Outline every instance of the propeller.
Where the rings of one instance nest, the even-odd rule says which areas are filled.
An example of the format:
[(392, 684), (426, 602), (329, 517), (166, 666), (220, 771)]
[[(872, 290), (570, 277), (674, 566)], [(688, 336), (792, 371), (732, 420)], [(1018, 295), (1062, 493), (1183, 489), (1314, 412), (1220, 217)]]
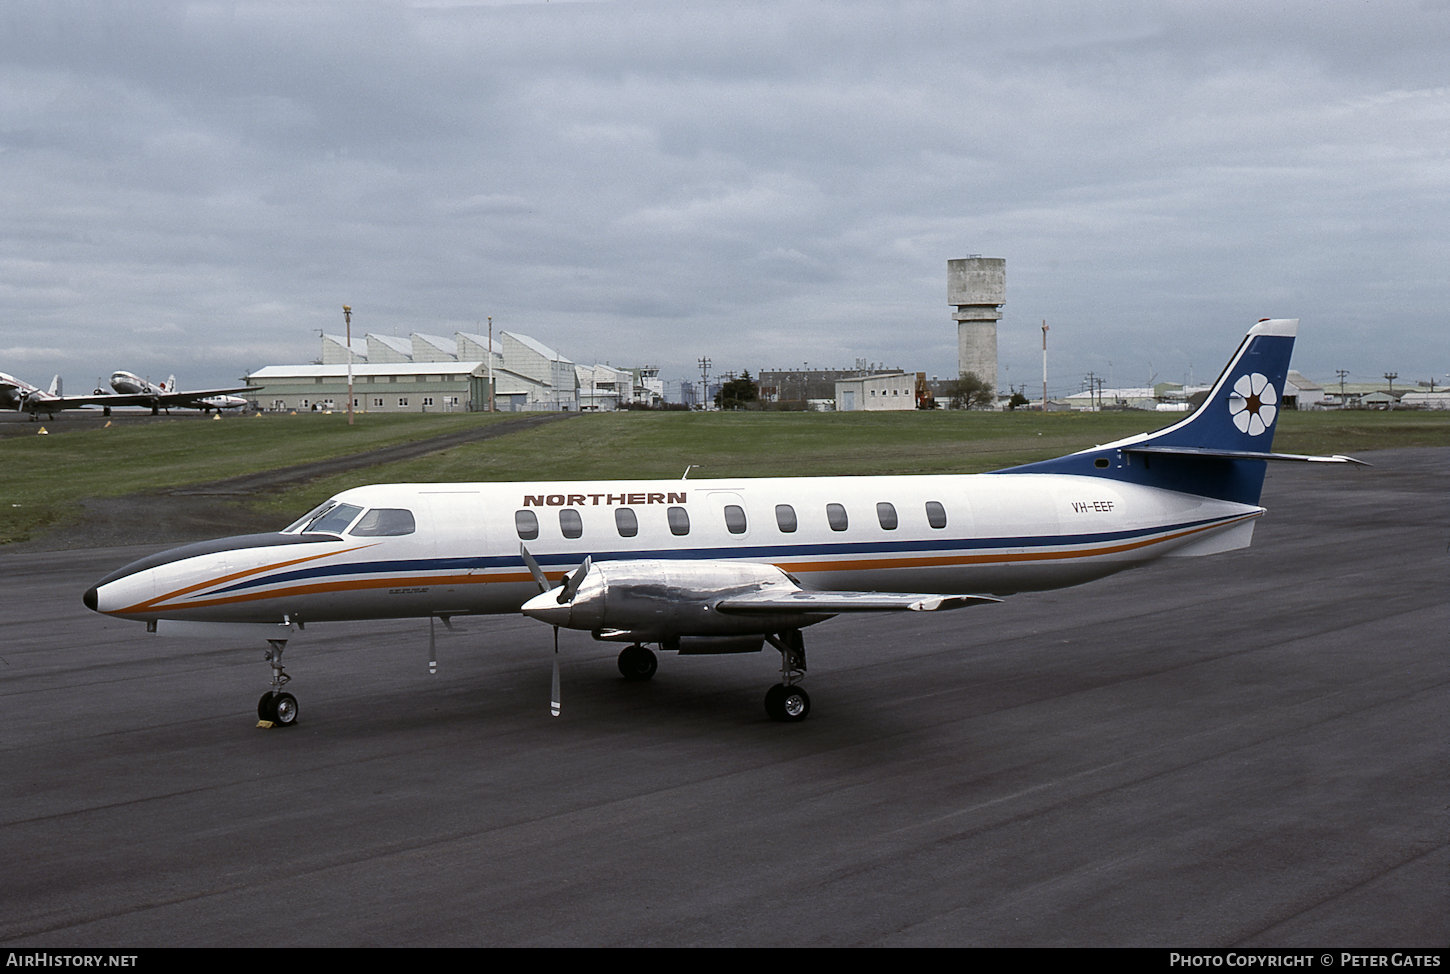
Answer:
[[(591, 558), (586, 557), (585, 561), (571, 574), (565, 575), (556, 600), (558, 605), (568, 605), (573, 599), (591, 566)], [(559, 716), (561, 709), (558, 647), (559, 625), (553, 624), (554, 648), (551, 682), (551, 714), (555, 717)], [(545, 594), (553, 590), (539, 564), (528, 551), (526, 545), (520, 544), (521, 555), (541, 593)]]

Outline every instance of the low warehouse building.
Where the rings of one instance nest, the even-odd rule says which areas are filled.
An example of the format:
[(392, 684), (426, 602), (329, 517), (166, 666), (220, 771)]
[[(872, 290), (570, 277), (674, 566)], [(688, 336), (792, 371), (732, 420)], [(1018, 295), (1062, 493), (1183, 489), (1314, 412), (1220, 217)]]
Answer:
[[(460, 411), (487, 407), (487, 367), (485, 362), (430, 362), (368, 363), (352, 365), (354, 410), (373, 412), (411, 412)], [(266, 387), (258, 396), (260, 408), (271, 411), (318, 411), (347, 409), (348, 365), (332, 363), (317, 365), (268, 366), (243, 377), (247, 383)]]
[(835, 384), (836, 407), (838, 411), (911, 410), (917, 408), (917, 373), (898, 373), (871, 375), (847, 379), (838, 379)]

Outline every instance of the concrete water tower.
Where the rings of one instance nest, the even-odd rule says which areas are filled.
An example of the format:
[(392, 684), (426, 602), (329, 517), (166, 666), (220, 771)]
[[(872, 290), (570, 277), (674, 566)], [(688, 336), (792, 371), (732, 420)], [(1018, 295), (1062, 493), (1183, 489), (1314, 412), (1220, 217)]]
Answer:
[(970, 257), (948, 261), (948, 303), (957, 307), (953, 318), (958, 324), (958, 374), (973, 372), (986, 381), (992, 390), (997, 390), (997, 323), (1002, 316), (1001, 307), (1005, 302), (1005, 258)]

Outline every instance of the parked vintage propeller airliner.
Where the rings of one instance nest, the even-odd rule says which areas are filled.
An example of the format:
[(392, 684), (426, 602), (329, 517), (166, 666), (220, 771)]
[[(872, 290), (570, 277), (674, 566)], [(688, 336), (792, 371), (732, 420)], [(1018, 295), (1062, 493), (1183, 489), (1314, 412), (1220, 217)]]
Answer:
[(766, 711), (777, 721), (798, 721), (810, 711), (802, 630), (835, 616), (856, 612), (945, 610), (998, 600), (1007, 594), (1075, 585), (1164, 557), (1205, 555), (1248, 546), (1256, 519), (1267, 460), (1358, 462), (1346, 457), (1291, 456), (1269, 453), (1298, 320), (1263, 320), (1253, 326), (1198, 410), (1172, 426), (1065, 456), (987, 474), (598, 482), (390, 484), (345, 490), (281, 531), (189, 545), (145, 557), (104, 577), (83, 596), (89, 609), (157, 627), (171, 621), (271, 624), (272, 685), (259, 702), (258, 717), (282, 726), (295, 722), (299, 711), (280, 660), (291, 627), (336, 620), (522, 613), (555, 627), (554, 713), (558, 714), (557, 628), (566, 627), (625, 644), (618, 666), (628, 679), (649, 679), (658, 664), (647, 644), (683, 654), (759, 651), (767, 642), (782, 654), (782, 679), (766, 694)]

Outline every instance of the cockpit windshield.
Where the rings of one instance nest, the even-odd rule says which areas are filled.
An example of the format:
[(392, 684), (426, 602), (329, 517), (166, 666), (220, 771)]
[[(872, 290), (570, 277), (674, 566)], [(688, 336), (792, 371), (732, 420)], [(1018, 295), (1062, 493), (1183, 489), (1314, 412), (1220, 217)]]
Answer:
[[(283, 530), (284, 534), (324, 533), (337, 534), (347, 533), (361, 537), (388, 537), (410, 535), (416, 531), (416, 521), (411, 510), (399, 508), (372, 508), (359, 519), (358, 515), (365, 510), (360, 506), (340, 503), (333, 498), (318, 506)], [(353, 524), (352, 531), (346, 530)]]
[(323, 533), (342, 534), (363, 509), (355, 505), (341, 504), (334, 500), (329, 500), (311, 511), (306, 515), (286, 528), (282, 533)]
[(329, 499), (283, 529), (280, 533), (297, 533), (304, 526), (336, 504), (336, 501)]

